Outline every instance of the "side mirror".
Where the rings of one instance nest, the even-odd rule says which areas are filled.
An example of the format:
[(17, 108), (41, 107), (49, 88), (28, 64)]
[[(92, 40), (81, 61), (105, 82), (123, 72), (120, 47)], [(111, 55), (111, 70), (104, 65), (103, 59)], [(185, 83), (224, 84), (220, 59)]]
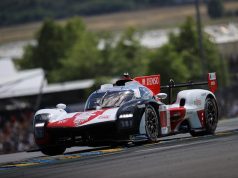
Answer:
[(156, 98), (160, 99), (163, 100), (161, 99), (166, 99), (167, 98), (167, 94), (165, 93), (160, 93), (156, 95)]
[(60, 103), (56, 105), (56, 108), (61, 109), (63, 109), (63, 111), (66, 107), (66, 105), (62, 103)]

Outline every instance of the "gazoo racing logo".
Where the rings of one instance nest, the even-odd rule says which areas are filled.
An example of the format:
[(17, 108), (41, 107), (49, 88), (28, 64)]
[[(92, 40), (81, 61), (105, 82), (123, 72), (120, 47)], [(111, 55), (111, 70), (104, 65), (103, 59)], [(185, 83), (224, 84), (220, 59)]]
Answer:
[(96, 110), (98, 111), (84, 112), (79, 114), (75, 116), (74, 122), (76, 126), (79, 126), (84, 124), (90, 121), (103, 114), (106, 110)]
[(92, 112), (85, 112), (83, 113), (79, 113), (81, 114), (77, 115), (74, 121), (75, 124), (78, 125), (82, 125), (84, 123), (88, 122), (90, 117), (90, 116), (94, 116), (95, 114)]

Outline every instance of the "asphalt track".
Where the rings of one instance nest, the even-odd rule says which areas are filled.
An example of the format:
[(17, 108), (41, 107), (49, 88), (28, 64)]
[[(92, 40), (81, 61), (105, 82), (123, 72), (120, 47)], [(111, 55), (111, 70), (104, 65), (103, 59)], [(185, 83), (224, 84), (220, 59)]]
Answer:
[[(59, 178), (68, 177), (101, 177), (105, 178), (136, 177), (136, 178), (145, 177), (151, 178), (158, 177), (164, 177), (162, 178), (173, 177), (180, 178), (191, 177), (228, 178), (238, 178), (238, 119), (233, 119), (220, 122), (215, 136), (191, 137), (187, 134), (180, 135), (162, 138), (161, 141), (155, 144), (146, 144), (124, 148), (100, 148), (93, 150), (87, 147), (85, 151), (81, 148), (77, 151), (70, 150), (64, 155), (51, 157), (39, 155), (41, 153), (22, 153), (14, 154), (16, 161), (8, 163), (7, 160), (11, 160), (12, 154), (0, 156), (0, 160), (4, 159), (0, 165), (0, 178), (11, 177), (19, 177), (40, 178), (55, 177)], [(22, 155), (27, 154), (26, 159)], [(18, 158), (22, 160), (17, 160)]]

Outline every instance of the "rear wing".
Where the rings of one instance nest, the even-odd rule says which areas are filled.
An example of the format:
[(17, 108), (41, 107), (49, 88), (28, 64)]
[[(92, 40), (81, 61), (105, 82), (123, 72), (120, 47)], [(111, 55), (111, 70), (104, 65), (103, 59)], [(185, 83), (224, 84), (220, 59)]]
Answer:
[(169, 90), (168, 95), (169, 99), (169, 103), (171, 103), (172, 97), (172, 90), (173, 88), (188, 87), (203, 85), (208, 85), (210, 91), (214, 94), (218, 87), (217, 81), (216, 74), (215, 72), (211, 73), (208, 73), (208, 77), (207, 75), (208, 80), (203, 82), (191, 82), (175, 84), (173, 80), (171, 79), (168, 85), (162, 86), (160, 84), (160, 75), (141, 76), (132, 79), (138, 82), (152, 91), (154, 95), (156, 95), (161, 92), (159, 91), (162, 89), (167, 89)]
[(140, 76), (133, 79), (134, 80), (138, 82), (149, 89), (153, 92), (153, 95), (158, 95), (156, 94), (160, 93), (160, 75), (152, 75), (148, 76)]
[(216, 89), (217, 91), (218, 85), (216, 75), (216, 73), (214, 72), (212, 73), (208, 73), (207, 80), (208, 78), (208, 81), (200, 82), (191, 82), (175, 84), (173, 80), (170, 80), (169, 85), (162, 86), (159, 88), (163, 89), (167, 89), (166, 88), (170, 91), (168, 93), (169, 103), (171, 103), (172, 99), (172, 90), (173, 88), (188, 87), (204, 85), (208, 85), (209, 89), (212, 93), (215, 93)]

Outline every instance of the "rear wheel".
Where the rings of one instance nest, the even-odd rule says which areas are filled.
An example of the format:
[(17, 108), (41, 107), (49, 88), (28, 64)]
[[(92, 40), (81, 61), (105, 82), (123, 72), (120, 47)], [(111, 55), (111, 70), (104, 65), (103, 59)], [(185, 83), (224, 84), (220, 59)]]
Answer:
[(205, 110), (206, 126), (205, 124), (206, 130), (206, 134), (214, 134), (215, 131), (217, 126), (218, 120), (218, 110), (217, 108), (215, 99), (211, 98), (208, 98), (206, 101), (205, 106)]
[(154, 107), (150, 105), (148, 105), (145, 110), (145, 128), (148, 139), (152, 142), (156, 142), (159, 135), (159, 118), (157, 113)]
[(57, 155), (63, 154), (65, 152), (66, 148), (67, 147), (61, 146), (46, 146), (48, 147), (43, 147), (41, 148), (41, 152), (46, 155), (52, 156)]
[(205, 131), (200, 132), (196, 132), (192, 131), (190, 132), (192, 136), (199, 136), (211, 134), (214, 134), (215, 131), (217, 126), (218, 120), (218, 110), (216, 102), (217, 101), (213, 98), (207, 98), (205, 102), (204, 112), (205, 120)]

